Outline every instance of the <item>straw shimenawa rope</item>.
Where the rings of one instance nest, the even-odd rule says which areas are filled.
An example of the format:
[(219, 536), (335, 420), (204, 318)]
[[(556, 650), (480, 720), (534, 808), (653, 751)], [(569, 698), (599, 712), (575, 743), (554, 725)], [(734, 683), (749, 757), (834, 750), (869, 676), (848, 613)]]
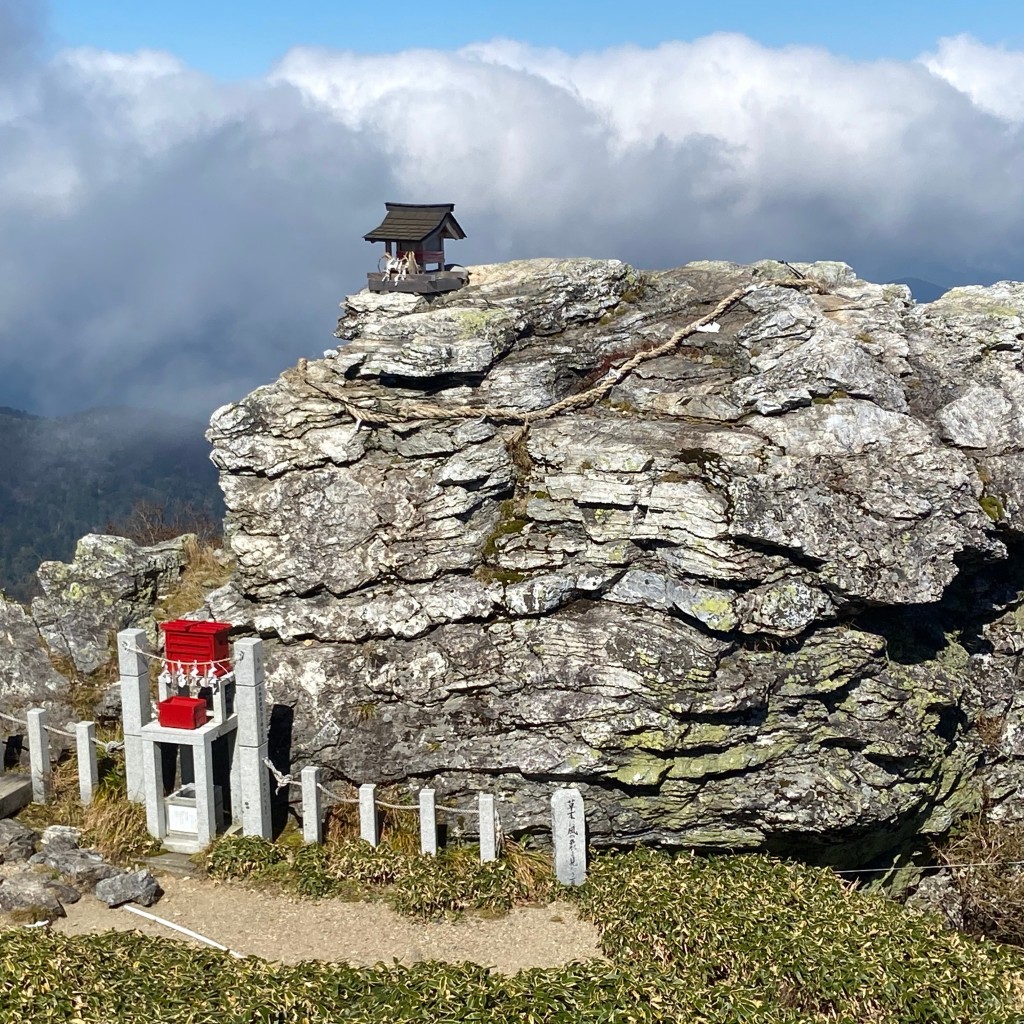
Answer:
[(679, 329), (666, 341), (635, 354), (624, 362), (612, 368), (592, 387), (543, 408), (528, 411), (506, 406), (478, 406), (452, 407), (417, 401), (405, 401), (393, 412), (356, 405), (343, 396), (340, 389), (308, 379), (308, 375), (303, 375), (305, 383), (341, 405), (352, 419), (360, 424), (383, 425), (421, 420), (447, 421), (465, 419), (485, 419), (529, 427), (532, 423), (550, 418), (570, 410), (590, 405), (604, 397), (642, 363), (670, 353), (683, 340), (708, 327), (746, 295), (763, 286), (777, 286), (822, 291), (821, 285), (811, 279), (794, 277), (735, 289), (718, 302), (708, 313)]

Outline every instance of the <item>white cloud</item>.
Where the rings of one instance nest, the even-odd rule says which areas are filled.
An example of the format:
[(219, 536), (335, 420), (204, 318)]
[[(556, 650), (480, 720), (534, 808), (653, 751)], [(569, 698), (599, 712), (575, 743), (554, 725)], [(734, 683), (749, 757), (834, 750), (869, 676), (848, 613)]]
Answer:
[(979, 109), (989, 112), (1015, 125), (1024, 121), (1024, 53), (983, 45), (967, 34), (940, 40), (936, 53), (923, 57), (922, 61), (932, 74), (944, 80), (961, 92)]
[(225, 85), (195, 72), (169, 54), (72, 50), (43, 64), (9, 43), (0, 47), (0, 404), (20, 400), (46, 411), (118, 401), (208, 410), (330, 343), (335, 305), (374, 261), (361, 235), (379, 220), (384, 200), (452, 201), (471, 238), (453, 247), (452, 256), (467, 262), (546, 254), (616, 256), (650, 268), (698, 258), (844, 258), (867, 276), (1024, 276), (1024, 187), (1017, 172), (1024, 152), (1024, 57), (961, 38), (940, 41), (936, 53), (916, 62), (854, 62), (811, 48), (768, 49), (742, 36), (722, 34), (647, 50), (629, 47), (576, 57), (501, 40), (452, 53), (421, 51), (376, 57), (303, 48), (289, 51), (265, 81)]

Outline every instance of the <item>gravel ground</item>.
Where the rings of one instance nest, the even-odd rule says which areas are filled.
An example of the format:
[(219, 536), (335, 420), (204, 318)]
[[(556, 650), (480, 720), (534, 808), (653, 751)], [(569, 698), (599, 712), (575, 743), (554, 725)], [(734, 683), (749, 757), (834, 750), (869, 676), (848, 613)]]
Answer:
[[(337, 960), (365, 966), (396, 959), (403, 963), (430, 960), (475, 962), (506, 974), (526, 968), (556, 966), (569, 961), (600, 956), (596, 928), (579, 919), (572, 905), (558, 902), (542, 907), (519, 908), (500, 918), (467, 915), (458, 921), (422, 923), (410, 920), (377, 903), (299, 900), (201, 879), (160, 878), (165, 894), (148, 912), (191, 929), (242, 954), (255, 955), (274, 961)], [(79, 903), (67, 907), (68, 917), (53, 923), (54, 930), (68, 934), (84, 934), (114, 929), (193, 941), (125, 910), (111, 909), (91, 896), (84, 896)]]

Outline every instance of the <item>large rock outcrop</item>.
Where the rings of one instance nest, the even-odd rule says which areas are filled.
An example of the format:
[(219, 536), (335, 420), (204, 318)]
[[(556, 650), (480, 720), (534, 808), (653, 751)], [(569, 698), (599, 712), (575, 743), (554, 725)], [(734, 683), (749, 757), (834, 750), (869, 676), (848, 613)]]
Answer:
[(36, 573), (44, 594), (32, 601), (32, 614), (41, 634), (54, 654), (69, 661), (79, 673), (90, 674), (105, 665), (112, 657), (112, 638), (119, 630), (130, 627), (147, 629), (155, 642), (156, 634), (153, 612), (159, 600), (166, 597), (177, 585), (186, 563), (186, 549), (192, 534), (144, 547), (122, 536), (90, 534), (79, 540), (73, 561), (66, 563), (56, 561), (44, 562)]
[[(702, 263), (644, 275), (617, 261), (535, 260), (473, 269), (469, 286), (442, 299), (361, 293), (348, 299), (337, 353), (294, 369), (213, 416), (210, 435), (228, 509), (228, 537), (239, 562), (231, 584), (211, 595), (207, 612), (268, 637), (272, 698), (293, 709), (293, 760), (320, 762), (351, 781), (431, 781), (448, 792), (484, 786), (500, 793), (506, 829), (544, 828), (552, 783), (571, 780), (583, 789), (595, 841), (656, 841), (728, 848), (766, 847), (856, 862), (922, 834), (937, 834), (985, 799), (997, 814), (1020, 814), (1013, 798), (1024, 779), (1024, 697), (1019, 696), (1024, 575), (1024, 285), (956, 289), (928, 306), (915, 306), (906, 287), (862, 282), (845, 264)], [(631, 356), (661, 344), (737, 289), (746, 289), (717, 319), (576, 406), (546, 417), (537, 411), (598, 386)]]
[[(0, 713), (25, 722), (25, 712), (34, 707), (44, 706), (55, 712), (62, 719), (70, 714), (68, 703), (68, 680), (54, 668), (32, 619), (22, 606), (0, 595)], [(23, 731), (16, 721), (0, 717), (0, 739), (9, 734), (19, 734)]]
[[(0, 738), (22, 734), (26, 710), (36, 706), (49, 710), (51, 724), (61, 727), (83, 716), (116, 719), (120, 713), (120, 698), (116, 675), (104, 680), (102, 671), (117, 662), (112, 640), (118, 630), (129, 627), (146, 628), (156, 643), (155, 608), (177, 586), (185, 566), (192, 534), (146, 547), (119, 536), (88, 535), (79, 541), (72, 563), (44, 562), (37, 573), (44, 593), (32, 602), (32, 613), (0, 594)], [(68, 745), (67, 738), (52, 735), (51, 746)], [(97, 698), (94, 681), (110, 684)], [(96, 673), (83, 689), (79, 686), (84, 678)]]

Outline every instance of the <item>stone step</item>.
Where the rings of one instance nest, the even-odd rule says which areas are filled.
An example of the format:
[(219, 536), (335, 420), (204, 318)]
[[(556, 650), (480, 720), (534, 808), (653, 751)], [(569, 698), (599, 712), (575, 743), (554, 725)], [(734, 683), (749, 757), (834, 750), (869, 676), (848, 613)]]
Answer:
[(0, 774), (0, 818), (10, 817), (31, 802), (32, 794), (31, 778), (26, 775), (8, 774)]
[(188, 854), (179, 852), (168, 851), (160, 854), (145, 858), (145, 863), (150, 871), (157, 876), (163, 873), (185, 878), (195, 877), (201, 874), (201, 869), (194, 864)]

